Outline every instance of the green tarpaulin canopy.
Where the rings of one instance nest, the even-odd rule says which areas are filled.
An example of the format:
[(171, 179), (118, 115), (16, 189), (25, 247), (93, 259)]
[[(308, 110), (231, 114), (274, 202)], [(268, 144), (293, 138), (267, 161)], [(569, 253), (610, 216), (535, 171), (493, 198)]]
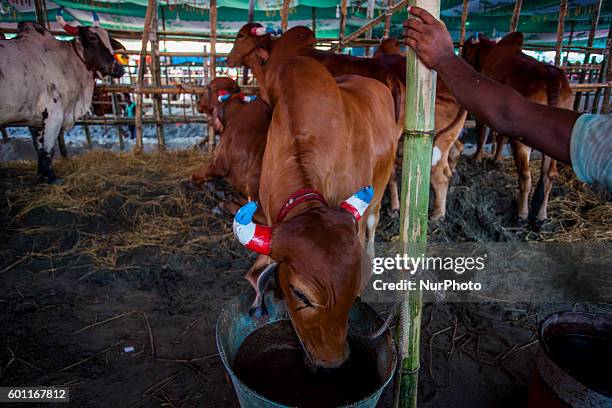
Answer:
[[(65, 7), (68, 21), (75, 19), (84, 24), (91, 24), (91, 12), (96, 10), (105, 28), (137, 31), (141, 31), (146, 10), (147, 0), (122, 1), (118, 0), (55, 0), (46, 2), (50, 22), (55, 20), (55, 12), (60, 6)], [(518, 29), (526, 34), (527, 43), (551, 43), (555, 42), (559, 9), (559, 0), (524, 0)], [(196, 32), (209, 33), (209, 0), (190, 0), (184, 1), (160, 0), (160, 15), (167, 31)], [(290, 6), (289, 25), (312, 25), (313, 15), (316, 20), (316, 35), (321, 38), (338, 37), (340, 0), (293, 0)], [(514, 0), (473, 0), (469, 2), (468, 33), (479, 31), (492, 37), (500, 36), (507, 32), (514, 7)], [(569, 9), (566, 21), (565, 41), (567, 42), (570, 31), (574, 31), (573, 45), (584, 45), (590, 29), (591, 18), (596, 6), (596, 0), (569, 0)], [(246, 22), (249, 0), (218, 0), (218, 33), (232, 35)], [(0, 26), (9, 26), (20, 21), (35, 20), (34, 0), (0, 0)], [(268, 25), (279, 26), (282, 0), (255, 0), (255, 21)], [(461, 22), (462, 0), (442, 0), (441, 16), (456, 40), (458, 38)], [(347, 34), (355, 30), (367, 21), (366, 14), (367, 0), (351, 0), (347, 22)], [(604, 0), (598, 27), (596, 46), (603, 48), (612, 19), (612, 1)], [(392, 19), (392, 35), (401, 35), (401, 24), (406, 18), (406, 11), (395, 13)], [(385, 12), (387, 0), (376, 0), (375, 5), (375, 16)], [(382, 35), (382, 24), (374, 29), (374, 37)]]

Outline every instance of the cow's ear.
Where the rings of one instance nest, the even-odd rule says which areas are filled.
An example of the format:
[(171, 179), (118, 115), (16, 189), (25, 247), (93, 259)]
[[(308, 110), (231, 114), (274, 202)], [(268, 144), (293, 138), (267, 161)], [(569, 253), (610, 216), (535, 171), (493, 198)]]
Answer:
[(114, 39), (109, 37), (110, 39), (111, 45), (112, 47), (115, 52), (123, 50), (126, 50), (125, 46), (121, 43), (118, 41)]
[(503, 37), (497, 44), (499, 45), (508, 46), (512, 46), (510, 45), (521, 47), (523, 46), (524, 38), (523, 33), (519, 32), (512, 32)]

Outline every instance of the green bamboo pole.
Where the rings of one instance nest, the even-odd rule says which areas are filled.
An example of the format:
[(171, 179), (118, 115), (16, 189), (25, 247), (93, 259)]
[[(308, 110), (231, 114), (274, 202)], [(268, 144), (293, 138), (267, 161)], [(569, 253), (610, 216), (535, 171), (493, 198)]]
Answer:
[[(432, 147), (435, 124), (435, 74), (421, 63), (413, 50), (408, 49), (406, 59), (406, 99), (404, 136), (404, 148), (401, 191), (400, 239), (404, 252), (410, 257), (418, 257), (425, 253), (427, 240), (428, 205)], [(397, 384), (400, 390), (396, 394), (395, 406), (403, 407), (417, 407), (417, 390), (419, 363), (419, 344), (422, 308), (422, 295), (420, 291), (407, 291), (400, 313), (399, 330), (399, 344), (401, 355), (401, 369)], [(409, 4), (424, 8), (439, 19), (440, 0), (410, 0)]]

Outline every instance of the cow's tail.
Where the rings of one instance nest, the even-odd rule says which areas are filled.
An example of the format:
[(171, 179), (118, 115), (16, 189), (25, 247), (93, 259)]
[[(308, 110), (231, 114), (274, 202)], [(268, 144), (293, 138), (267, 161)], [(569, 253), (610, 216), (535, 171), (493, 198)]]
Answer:
[(392, 95), (394, 101), (395, 115), (395, 120), (399, 125), (400, 118), (403, 118), (402, 112), (404, 105), (404, 90), (402, 85), (399, 79), (392, 73), (388, 73), (386, 76), (387, 81), (387, 85)]
[(435, 137), (446, 133), (457, 125), (460, 120), (462, 120), (463, 116), (466, 112), (464, 108), (460, 107), (458, 110), (457, 114), (450, 124), (443, 128), (435, 132)]

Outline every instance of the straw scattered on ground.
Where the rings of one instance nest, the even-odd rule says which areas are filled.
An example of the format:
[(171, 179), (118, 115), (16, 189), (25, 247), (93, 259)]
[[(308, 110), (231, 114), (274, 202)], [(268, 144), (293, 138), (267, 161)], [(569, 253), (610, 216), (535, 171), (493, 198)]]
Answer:
[(35, 177), (35, 163), (23, 161), (6, 163), (1, 166), (0, 186), (6, 210), (2, 215), (8, 232), (28, 236), (48, 236), (51, 241), (37, 247), (35, 241), (32, 253), (57, 257), (88, 254), (97, 267), (116, 268), (121, 257), (139, 248), (153, 248), (162, 253), (200, 254), (209, 244), (224, 245), (230, 243), (231, 230), (223, 218), (211, 212), (218, 201), (210, 190), (195, 190), (187, 181), (192, 171), (209, 160), (209, 155), (195, 151), (171, 152), (141, 156), (97, 150), (84, 155), (57, 162), (56, 170), (64, 182), (58, 185), (37, 184)]

